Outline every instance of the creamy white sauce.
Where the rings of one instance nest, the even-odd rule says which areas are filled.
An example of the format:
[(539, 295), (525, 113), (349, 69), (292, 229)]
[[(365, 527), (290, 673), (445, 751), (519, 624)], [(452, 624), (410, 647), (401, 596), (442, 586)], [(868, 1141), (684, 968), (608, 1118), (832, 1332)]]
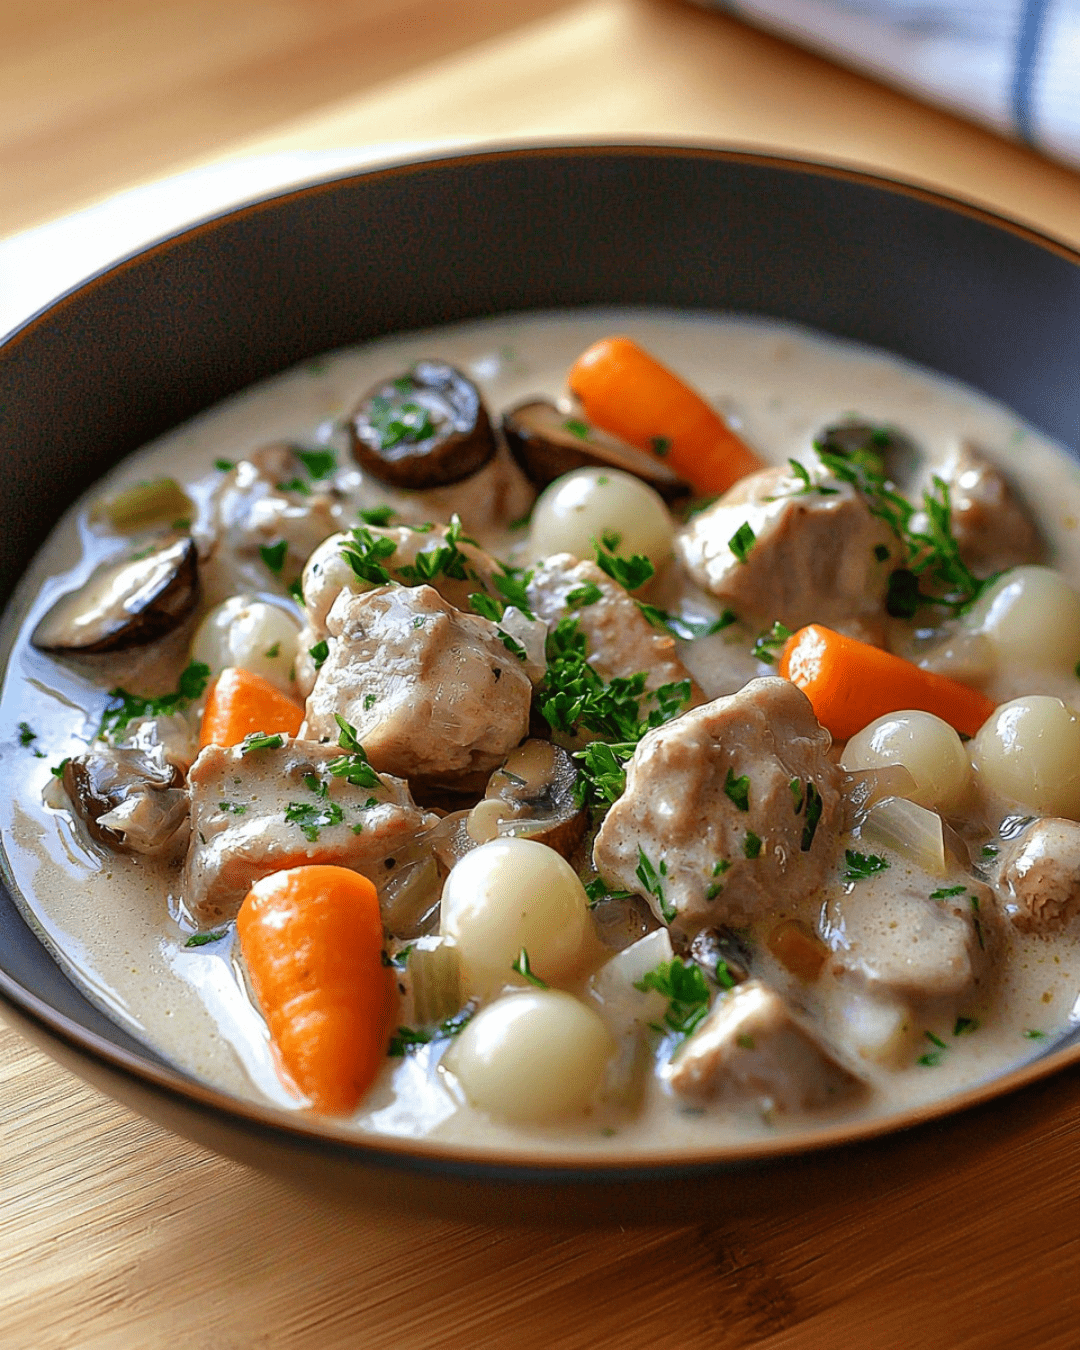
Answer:
[[(886, 355), (779, 323), (726, 316), (600, 310), (498, 318), (394, 337), (319, 358), (233, 397), (128, 457), (90, 496), (165, 474), (182, 481), (205, 513), (217, 459), (236, 460), (273, 440), (344, 446), (338, 424), (367, 387), (428, 355), (447, 359), (474, 375), (493, 414), (527, 394), (561, 394), (568, 365), (591, 341), (617, 330), (635, 338), (699, 388), (766, 459), (808, 458), (812, 434), (846, 414), (899, 425), (937, 461), (963, 436), (972, 439), (1016, 478), (1050, 542), (1055, 566), (1080, 581), (1080, 468), (1008, 411), (969, 390)], [(4, 640), (10, 655), (0, 705), (3, 770), (17, 790), (0, 802), (0, 830), (10, 879), (29, 919), (87, 995), (124, 1027), (183, 1069), (239, 1097), (297, 1106), (274, 1072), (264, 1023), (248, 997), (228, 941), (189, 950), (166, 897), (175, 876), (140, 858), (109, 854), (87, 843), (68, 815), (41, 804), (51, 765), (82, 750), (105, 703), (104, 692), (27, 645), (33, 626), (58, 595), (82, 581), (102, 559), (131, 546), (89, 525), (86, 500), (67, 513), (32, 564), (6, 614)], [(510, 1129), (471, 1110), (432, 1067), (443, 1047), (436, 1044), (388, 1065), (349, 1127), (362, 1132), (463, 1141), (469, 1144), (621, 1154), (638, 1150), (697, 1148), (784, 1129), (812, 1133), (828, 1116), (764, 1120), (751, 1110), (688, 1111), (653, 1083), (637, 1118), (595, 1115), (557, 1127)], [(1066, 1027), (1080, 987), (1080, 954), (1073, 930), (1052, 939), (1013, 936), (992, 987), (979, 994), (979, 1033), (954, 1039), (943, 1024), (928, 1028), (948, 1042), (939, 1065), (866, 1070), (873, 1086), (860, 1111), (877, 1117), (957, 1090), (1023, 1060), (1046, 1044), (1023, 1037), (1026, 1029), (1056, 1034)], [(414, 523), (459, 510), (470, 533), (504, 551), (521, 537), (488, 516), (484, 483), (409, 499), (351, 471), (341, 477), (355, 506), (389, 503)], [(727, 692), (760, 670), (731, 633), (681, 646), (684, 658), (709, 693)], [(773, 966), (764, 974), (812, 1013), (817, 995)], [(710, 613), (712, 600), (682, 587), (686, 608)], [(808, 920), (845, 886), (838, 878), (815, 901)], [(20, 721), (38, 733), (31, 745), (19, 745)]]

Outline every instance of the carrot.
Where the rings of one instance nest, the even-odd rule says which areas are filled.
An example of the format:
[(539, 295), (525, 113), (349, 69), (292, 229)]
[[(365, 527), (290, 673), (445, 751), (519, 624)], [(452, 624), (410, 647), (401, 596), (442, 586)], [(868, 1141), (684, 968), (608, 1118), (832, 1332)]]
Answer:
[(778, 671), (798, 686), (809, 698), (819, 722), (841, 741), (849, 738), (878, 717), (903, 710), (920, 710), (936, 714), (962, 734), (973, 736), (997, 706), (985, 694), (959, 682), (925, 670), (887, 651), (842, 635), (814, 623), (799, 630), (785, 644)]
[(579, 357), (569, 372), (569, 385), (592, 423), (640, 449), (663, 458), (666, 464), (702, 494), (719, 494), (764, 464), (699, 395), (647, 352), (625, 337), (609, 337), (596, 342)]
[(250, 981), (269, 1028), (272, 1043), (287, 1074), (320, 1113), (350, 1115), (372, 1083), (386, 1055), (393, 1010), (394, 988), (391, 971), (383, 963), (383, 931), (375, 885), (367, 878), (346, 868), (324, 865), (307, 865), (273, 873), (254, 884), (238, 912), (237, 930)]
[(297, 735), (305, 715), (304, 709), (260, 675), (238, 667), (225, 668), (210, 689), (200, 729), (200, 748), (213, 744), (224, 746), (238, 745), (249, 735), (255, 733)]

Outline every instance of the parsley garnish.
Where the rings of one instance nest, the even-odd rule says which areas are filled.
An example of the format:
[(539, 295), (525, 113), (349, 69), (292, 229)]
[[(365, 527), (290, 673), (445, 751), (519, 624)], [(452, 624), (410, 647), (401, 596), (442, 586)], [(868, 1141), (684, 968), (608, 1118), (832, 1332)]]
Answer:
[(805, 793), (802, 780), (794, 778), (789, 782), (789, 787), (792, 794), (794, 806), (794, 814), (799, 815), (804, 805), (805, 797)]
[(590, 434), (590, 428), (588, 424), (582, 420), (574, 418), (564, 419), (563, 428), (576, 437), (585, 440), (589, 438)]
[(432, 1028), (419, 1028), (399, 1027), (390, 1042), (387, 1053), (391, 1057), (400, 1057), (434, 1040), (451, 1038), (457, 1036), (473, 1016), (475, 1010), (472, 1005), (467, 1004), (463, 1009), (442, 1021)]
[(506, 603), (518, 609), (530, 620), (534, 617), (529, 606), (527, 587), (534, 573), (530, 570), (515, 568), (503, 563), (499, 563), (500, 571), (493, 576), (494, 585)]
[(515, 638), (501, 629), (499, 629), (497, 635), (499, 639), (507, 649), (518, 659), (523, 662), (528, 659), (528, 654), (524, 646)]
[[(412, 400), (394, 400), (378, 394), (371, 400), (368, 420), (377, 437), (379, 448), (384, 450), (391, 449), (400, 444), (416, 444), (429, 439), (436, 434), (436, 427), (427, 408)], [(399, 389), (401, 393), (411, 392), (414, 386), (410, 383), (409, 390)]]
[(327, 640), (323, 639), (308, 649), (317, 671), (324, 664), (329, 654), (329, 648)]
[(654, 896), (658, 902), (664, 921), (669, 924), (674, 920), (677, 911), (666, 903), (661, 877), (666, 874), (666, 863), (661, 859), (659, 873), (639, 844), (639, 863), (635, 873), (644, 888), (646, 894)]
[(752, 831), (748, 831), (745, 837), (743, 848), (744, 855), (747, 859), (752, 860), (756, 859), (760, 856), (762, 845), (762, 840), (757, 834)]
[(259, 547), (259, 553), (262, 560), (269, 570), (276, 575), (280, 575), (283, 569), (288, 548), (287, 541), (283, 539), (272, 545)]
[(941, 1064), (943, 1057), (943, 1053), (947, 1048), (946, 1042), (928, 1030), (924, 1032), (924, 1037), (937, 1048), (917, 1058), (917, 1064), (926, 1067), (935, 1067)]
[(229, 472), (235, 468), (235, 462), (224, 458), (219, 458), (214, 460), (214, 466), (218, 471), (225, 472)]
[(304, 598), (302, 586), (302, 577), (297, 577), (287, 588), (288, 594), (301, 606), (306, 606), (306, 602)]
[(335, 777), (339, 777), (356, 787), (376, 788), (382, 786), (379, 776), (370, 765), (366, 753), (357, 736), (356, 729), (339, 714), (334, 715), (339, 728), (338, 746), (349, 753), (332, 760), (327, 767), (329, 772)]
[(581, 794), (581, 805), (587, 798), (595, 805), (610, 806), (622, 796), (625, 789), (625, 765), (636, 747), (636, 742), (610, 743), (596, 740), (579, 752), (574, 753), (583, 766), (583, 773), (575, 787), (575, 801)]
[(290, 480), (277, 483), (276, 486), (277, 490), (283, 492), (292, 492), (307, 495), (311, 495), (311, 489), (305, 481), (297, 477)]
[(972, 920), (980, 950), (985, 950), (985, 938), (981, 921), (979, 916), (980, 904), (978, 896), (974, 894), (970, 894), (969, 898), (973, 916)]
[(846, 868), (843, 874), (843, 881), (856, 882), (868, 878), (889, 868), (889, 863), (883, 858), (877, 855), (869, 855), (846, 849), (845, 854)]
[(748, 522), (744, 522), (729, 541), (729, 548), (741, 564), (745, 564), (749, 554), (756, 541), (756, 535)]
[(670, 438), (663, 436), (653, 436), (650, 441), (652, 452), (662, 459), (667, 456), (671, 448), (672, 443)]
[(659, 1031), (670, 1031), (682, 1038), (689, 1036), (709, 1011), (710, 992), (704, 976), (698, 966), (692, 962), (686, 965), (676, 956), (671, 962), (663, 962), (643, 976), (642, 980), (635, 982), (635, 988), (642, 992), (654, 990), (669, 1000), (664, 1016), (664, 1026), (654, 1028)]
[(223, 800), (218, 802), (218, 806), (220, 810), (228, 814), (239, 815), (245, 814), (247, 809), (246, 805)]
[(778, 655), (792, 634), (791, 630), (778, 620), (773, 623), (771, 628), (759, 634), (753, 646), (751, 653), (753, 657), (769, 665), (774, 664)]
[(632, 897), (633, 892), (611, 890), (601, 877), (597, 876), (589, 882), (584, 887), (589, 903), (589, 908), (595, 908), (600, 901), (605, 899), (614, 900), (624, 900)]
[(376, 586), (390, 584), (391, 575), (382, 564), (382, 560), (391, 557), (396, 551), (396, 542), (390, 538), (373, 536), (370, 530), (363, 525), (353, 529), (348, 540), (344, 541), (340, 549), (341, 556), (348, 564), (357, 578)]
[(982, 847), (981, 855), (984, 860), (991, 860), (997, 857), (999, 850), (999, 846), (992, 844), (987, 844)]
[(120, 687), (115, 688), (108, 693), (115, 706), (106, 707), (95, 735), (95, 739), (109, 734), (115, 738), (123, 733), (131, 721), (137, 718), (163, 716), (184, 710), (204, 692), (211, 673), (209, 665), (192, 661), (181, 673), (176, 691), (164, 695), (148, 698), (132, 694)]
[(1023, 1033), (1024, 1038), (1031, 1040), (1038, 1040), (1047, 1039), (1047, 1033), (1036, 1029), (1026, 1029)]
[(241, 755), (245, 756), (253, 751), (282, 748), (284, 742), (283, 735), (275, 733), (273, 734), (253, 733), (245, 737), (241, 745)]
[(214, 931), (195, 933), (188, 937), (184, 944), (185, 948), (197, 948), (220, 941), (227, 936), (227, 930), (214, 930)]
[(595, 583), (589, 582), (570, 590), (565, 597), (567, 606), (571, 609), (579, 609), (593, 604), (603, 598), (603, 592)]
[(679, 615), (672, 614), (656, 606), (640, 601), (636, 601), (640, 611), (652, 626), (665, 631), (681, 640), (690, 641), (709, 636), (726, 628), (737, 621), (737, 617), (731, 609), (725, 609), (718, 619), (713, 621), (689, 619)]
[(531, 984), (538, 988), (545, 989), (549, 988), (548, 984), (532, 972), (526, 948), (521, 947), (518, 958), (511, 964), (511, 969)]
[(388, 526), (395, 513), (394, 509), (387, 505), (374, 507), (360, 510), (358, 514), (361, 521), (370, 526), (383, 527)]
[(24, 747), (28, 747), (33, 741), (37, 739), (37, 735), (25, 720), (18, 723), (18, 738), (20, 746)]
[(467, 570), (468, 557), (458, 548), (458, 542), (473, 542), (464, 538), (461, 533), (462, 527), (460, 517), (454, 512), (444, 537), (446, 542), (434, 549), (418, 553), (413, 564), (403, 565), (396, 569), (399, 575), (414, 584), (429, 583), (440, 574), (456, 580), (466, 580), (469, 574)]
[(745, 812), (749, 810), (749, 799), (750, 781), (747, 775), (736, 777), (732, 768), (729, 767), (727, 773), (724, 785), (724, 792), (738, 809)]
[(962, 894), (966, 889), (966, 885), (956, 885), (956, 886), (940, 888), (930, 893), (929, 898), (933, 900), (945, 899)]
[(265, 658), (272, 659), (278, 657), (280, 650), (280, 642), (276, 642), (264, 652)]
[(812, 480), (806, 467), (796, 459), (789, 458), (788, 463), (794, 477), (799, 481), (799, 487), (778, 497), (771, 497), (766, 500), (773, 501), (778, 500), (782, 497), (792, 497), (815, 494), (824, 496), (837, 495), (839, 490), (830, 486), (815, 484)]
[(331, 450), (306, 450), (294, 447), (292, 452), (304, 465), (313, 480), (325, 479), (337, 468), (336, 454)]
[(955, 1021), (953, 1032), (954, 1037), (958, 1037), (962, 1035), (974, 1033), (979, 1028), (980, 1024), (979, 1019), (963, 1016), (958, 1016)]
[(286, 823), (299, 825), (305, 837), (311, 842), (316, 841), (322, 828), (340, 824), (344, 818), (341, 806), (336, 802), (327, 800), (320, 804), (289, 802), (285, 814)]
[(800, 845), (801, 851), (806, 852), (811, 848), (822, 813), (823, 805), (823, 800), (819, 791), (814, 783), (808, 779), (806, 785), (805, 822)]
[(603, 544), (593, 541), (597, 565), (608, 575), (628, 591), (633, 591), (639, 588), (655, 575), (655, 568), (647, 556), (640, 554), (624, 557), (615, 553), (614, 547), (608, 547), (606, 541), (609, 536), (605, 535)]
[(71, 757), (67, 756), (59, 764), (50, 767), (50, 773), (58, 779), (62, 779), (66, 765), (70, 762)]

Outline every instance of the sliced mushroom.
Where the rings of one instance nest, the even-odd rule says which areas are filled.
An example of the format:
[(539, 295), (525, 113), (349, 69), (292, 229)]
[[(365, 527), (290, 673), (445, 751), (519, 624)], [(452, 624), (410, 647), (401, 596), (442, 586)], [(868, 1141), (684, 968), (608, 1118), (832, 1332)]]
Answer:
[(544, 740), (528, 740), (509, 755), (503, 766), (491, 775), (485, 797), (469, 814), (466, 824), (467, 833), (477, 844), (498, 836), (516, 836), (529, 838), (545, 844), (569, 859), (582, 840), (587, 826), (587, 811), (575, 801), (575, 787), (578, 775), (573, 759), (564, 749)]
[(503, 414), (502, 430), (512, 455), (526, 476), (540, 489), (555, 479), (575, 469), (596, 466), (617, 468), (633, 474), (647, 482), (668, 501), (688, 497), (693, 490), (660, 460), (624, 444), (576, 417), (569, 417), (550, 401), (535, 399), (517, 405)]
[(96, 746), (86, 754), (65, 761), (62, 783), (72, 807), (95, 840), (117, 851), (156, 855), (171, 843), (188, 818), (189, 800), (179, 772), (165, 757), (162, 745), (152, 749)]
[(361, 467), (388, 484), (406, 489), (428, 489), (457, 482), (475, 473), (495, 455), (496, 443), (490, 420), (476, 385), (452, 365), (431, 360), (417, 362), (407, 374), (369, 390), (349, 419), (352, 454)]
[(59, 655), (88, 656), (124, 651), (148, 646), (177, 629), (195, 610), (199, 594), (197, 549), (190, 536), (171, 540), (137, 556), (110, 563), (99, 569), (82, 587), (63, 596), (38, 624), (31, 641), (37, 649)]
[(726, 986), (730, 983), (741, 984), (750, 977), (752, 954), (747, 943), (733, 930), (725, 926), (704, 929), (695, 936), (690, 949), (691, 958), (718, 984)]
[(879, 458), (888, 477), (898, 483), (911, 482), (917, 474), (922, 457), (918, 448), (908, 436), (894, 427), (871, 424), (854, 418), (826, 427), (815, 439), (815, 443), (828, 452), (846, 457), (861, 453), (871, 452)]

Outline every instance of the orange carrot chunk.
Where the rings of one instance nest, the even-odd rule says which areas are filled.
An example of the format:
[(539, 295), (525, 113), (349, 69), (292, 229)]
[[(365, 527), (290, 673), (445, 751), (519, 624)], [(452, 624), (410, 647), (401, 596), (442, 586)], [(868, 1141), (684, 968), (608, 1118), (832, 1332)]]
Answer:
[(764, 464), (699, 395), (653, 357), (626, 337), (609, 337), (596, 342), (579, 357), (569, 372), (569, 384), (592, 424), (661, 459), (700, 494), (719, 494)]
[(273, 873), (255, 884), (243, 902), (237, 918), (237, 930), (249, 977), (283, 1070), (319, 1113), (350, 1115), (373, 1082), (386, 1055), (393, 1012), (394, 992), (392, 973), (383, 963), (383, 932), (376, 889), (369, 879), (344, 867), (309, 865)]
[(200, 729), (200, 748), (210, 745), (231, 746), (240, 744), (248, 735), (284, 733), (295, 737), (305, 716), (304, 708), (284, 694), (264, 678), (243, 668), (229, 667), (224, 669), (210, 690)]
[(887, 651), (842, 635), (815, 623), (799, 630), (787, 641), (779, 665), (780, 674), (791, 680), (808, 696), (819, 721), (837, 740), (846, 740), (880, 716), (904, 710), (920, 710), (935, 714), (967, 737), (975, 734), (997, 706), (985, 694), (959, 682), (925, 670)]

